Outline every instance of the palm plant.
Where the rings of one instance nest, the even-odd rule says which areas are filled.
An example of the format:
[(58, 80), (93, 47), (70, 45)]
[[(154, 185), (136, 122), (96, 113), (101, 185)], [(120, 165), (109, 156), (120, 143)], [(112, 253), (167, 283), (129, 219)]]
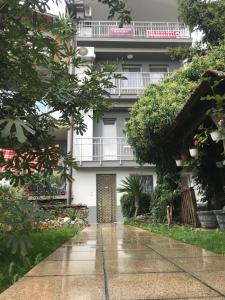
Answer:
[(130, 175), (130, 176), (121, 181), (121, 186), (116, 190), (121, 193), (127, 193), (132, 195), (134, 199), (134, 203), (135, 211), (134, 217), (137, 217), (140, 206), (140, 199), (144, 189), (144, 185), (146, 181), (142, 176), (132, 175)]

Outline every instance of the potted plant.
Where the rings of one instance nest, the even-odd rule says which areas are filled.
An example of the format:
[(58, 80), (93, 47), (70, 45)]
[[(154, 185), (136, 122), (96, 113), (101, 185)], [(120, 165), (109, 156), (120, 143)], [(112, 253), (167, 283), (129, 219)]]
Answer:
[(216, 216), (217, 221), (219, 225), (220, 229), (225, 229), (225, 206), (222, 210), (214, 211), (214, 212)]
[(189, 150), (191, 158), (192, 157), (197, 157), (199, 152), (198, 153), (198, 148), (190, 148)]
[(224, 164), (223, 165), (223, 161), (217, 161), (216, 164), (217, 168), (223, 168)]
[(214, 212), (215, 211), (197, 211), (197, 212), (202, 229), (203, 228), (207, 228), (211, 229), (219, 227), (218, 226), (218, 224), (216, 216)]
[(220, 134), (219, 130), (215, 130), (211, 132), (210, 135), (213, 141), (219, 141), (220, 139)]
[(178, 158), (175, 159), (176, 165), (178, 167), (182, 167), (183, 165), (182, 160)]
[(197, 157), (199, 153), (198, 146), (200, 142), (198, 139), (195, 139), (194, 142), (194, 146), (193, 147), (189, 149), (190, 156), (193, 157)]

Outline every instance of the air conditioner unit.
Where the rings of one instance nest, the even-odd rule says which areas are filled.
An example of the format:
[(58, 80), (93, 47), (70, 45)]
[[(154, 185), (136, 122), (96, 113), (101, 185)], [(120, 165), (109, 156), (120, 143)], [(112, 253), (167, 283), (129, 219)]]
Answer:
[(88, 18), (92, 17), (92, 7), (88, 6), (85, 6), (84, 11), (85, 18), (86, 17), (90, 17)]
[(78, 47), (77, 49), (78, 55), (79, 57), (90, 60), (94, 60), (95, 58), (95, 48), (93, 47)]

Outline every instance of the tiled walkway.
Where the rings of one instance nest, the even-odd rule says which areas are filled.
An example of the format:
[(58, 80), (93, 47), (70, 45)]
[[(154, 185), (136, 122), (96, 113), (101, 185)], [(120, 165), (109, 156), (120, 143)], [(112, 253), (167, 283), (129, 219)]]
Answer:
[(108, 225), (91, 226), (82, 231), (78, 236), (66, 243), (46, 259), (30, 271), (20, 280), (0, 296), (0, 300), (93, 300), (101, 300), (163, 299), (195, 299), (214, 300), (225, 299), (225, 258), (205, 250), (138, 229), (121, 225)]

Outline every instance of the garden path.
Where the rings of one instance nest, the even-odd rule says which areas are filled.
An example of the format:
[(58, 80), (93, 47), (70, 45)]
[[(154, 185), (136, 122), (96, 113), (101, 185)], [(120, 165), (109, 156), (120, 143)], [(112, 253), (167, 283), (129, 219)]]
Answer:
[(92, 225), (83, 230), (80, 234), (64, 244), (47, 258), (31, 270), (20, 280), (0, 295), (0, 300), (104, 300), (165, 299), (214, 300), (225, 299), (225, 257), (216, 254), (211, 252), (136, 228), (117, 224), (104, 224), (102, 225)]

